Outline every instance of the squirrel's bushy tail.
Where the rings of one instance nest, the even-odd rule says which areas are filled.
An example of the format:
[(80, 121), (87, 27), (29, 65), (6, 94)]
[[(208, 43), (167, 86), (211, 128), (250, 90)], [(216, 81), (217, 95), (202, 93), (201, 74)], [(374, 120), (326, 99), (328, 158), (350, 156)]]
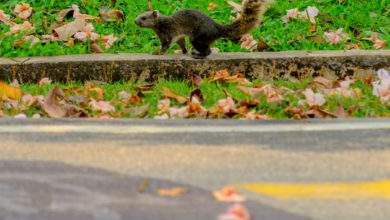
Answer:
[(225, 37), (234, 41), (240, 40), (242, 36), (258, 26), (262, 22), (263, 16), (267, 10), (269, 6), (273, 4), (275, 0), (243, 0), (242, 7), (240, 14), (236, 20), (231, 24), (224, 26), (225, 30)]

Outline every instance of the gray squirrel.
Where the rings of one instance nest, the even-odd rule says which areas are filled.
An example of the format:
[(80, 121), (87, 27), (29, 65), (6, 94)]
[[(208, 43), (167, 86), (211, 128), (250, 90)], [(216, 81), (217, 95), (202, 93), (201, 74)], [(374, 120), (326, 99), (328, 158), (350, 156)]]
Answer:
[(242, 8), (239, 16), (233, 23), (225, 25), (219, 24), (202, 12), (195, 10), (188, 9), (180, 10), (169, 16), (165, 16), (157, 11), (150, 11), (140, 14), (134, 21), (136, 25), (145, 28), (149, 28), (155, 31), (161, 42), (161, 49), (152, 54), (164, 54), (171, 45), (171, 44), (176, 42), (180, 47), (183, 53), (186, 54), (187, 50), (185, 44), (185, 37), (188, 36), (193, 47), (192, 52), (192, 57), (200, 59), (204, 58), (211, 54), (210, 46), (216, 39), (225, 38), (237, 43), (243, 35), (249, 32), (260, 24), (265, 13), (274, 0), (244, 0), (242, 4)]

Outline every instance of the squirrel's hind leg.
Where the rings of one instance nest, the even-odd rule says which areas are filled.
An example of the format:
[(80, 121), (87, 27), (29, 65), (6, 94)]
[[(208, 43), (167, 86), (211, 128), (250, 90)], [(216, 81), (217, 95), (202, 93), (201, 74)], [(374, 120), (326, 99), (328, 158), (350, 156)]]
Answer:
[(207, 56), (211, 54), (210, 43), (202, 41), (195, 39), (190, 41), (193, 47), (192, 52), (191, 54), (193, 58), (200, 59), (206, 58)]

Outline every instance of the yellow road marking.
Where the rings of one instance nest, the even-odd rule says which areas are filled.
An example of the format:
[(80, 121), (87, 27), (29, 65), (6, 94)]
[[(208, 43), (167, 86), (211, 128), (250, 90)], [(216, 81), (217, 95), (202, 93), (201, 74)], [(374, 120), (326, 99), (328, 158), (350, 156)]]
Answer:
[(390, 199), (390, 180), (379, 180), (381, 181), (365, 182), (352, 182), (350, 183), (346, 182), (324, 183), (249, 183), (240, 185), (240, 187), (249, 191), (279, 199), (327, 199), (331, 200), (333, 199), (338, 200), (361, 199)]

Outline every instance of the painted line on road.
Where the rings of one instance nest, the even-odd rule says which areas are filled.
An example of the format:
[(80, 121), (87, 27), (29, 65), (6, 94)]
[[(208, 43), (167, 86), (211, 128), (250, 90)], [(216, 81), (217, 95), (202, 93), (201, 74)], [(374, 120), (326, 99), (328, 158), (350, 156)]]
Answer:
[(379, 180), (381, 181), (363, 182), (347, 182), (325, 183), (249, 183), (240, 185), (241, 188), (262, 195), (264, 195), (278, 199), (310, 199), (333, 200), (371, 199), (390, 199), (390, 180)]
[(90, 133), (121, 134), (129, 134), (150, 133), (154, 134), (159, 133), (216, 133), (237, 132), (242, 133), (265, 132), (287, 132), (310, 131), (337, 131), (360, 130), (390, 129), (390, 121), (379, 122), (359, 122), (312, 124), (278, 124), (256, 125), (232, 125), (228, 126), (212, 125), (198, 126), (200, 125), (190, 126), (174, 126), (140, 125), (84, 125), (80, 124), (72, 125), (0, 125), (0, 133)]

